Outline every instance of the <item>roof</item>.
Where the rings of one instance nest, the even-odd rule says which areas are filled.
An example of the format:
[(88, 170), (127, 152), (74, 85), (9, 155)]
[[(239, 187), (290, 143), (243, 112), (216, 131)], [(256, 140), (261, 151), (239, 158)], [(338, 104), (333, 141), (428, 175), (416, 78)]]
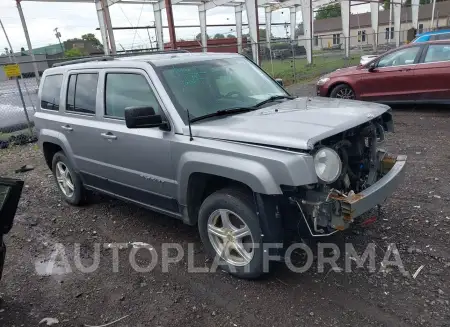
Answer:
[(91, 61), (62, 65), (48, 69), (53, 73), (61, 73), (68, 70), (75, 69), (94, 69), (112, 67), (119, 67), (123, 68), (125, 60), (129, 62), (129, 66), (133, 67), (138, 65), (142, 65), (143, 62), (147, 63), (151, 63), (157, 66), (173, 65), (178, 63), (199, 62), (211, 59), (219, 59), (234, 58), (242, 55), (234, 53), (190, 53), (188, 52), (174, 53), (167, 52), (169, 53), (163, 53), (124, 57), (106, 60), (100, 60), (105, 57), (98, 57), (96, 61), (95, 58)]
[[(327, 18), (329, 19), (314, 20), (314, 27), (313, 29), (314, 33), (321, 33), (342, 30), (342, 24), (341, 17)], [(350, 15), (350, 28), (353, 29), (367, 27), (371, 27), (371, 12), (366, 13)], [(450, 1), (444, 1), (442, 2), (436, 2), (435, 18), (442, 17), (450, 17)], [(432, 12), (432, 3), (419, 6), (419, 21), (424, 20), (430, 20)], [(401, 14), (401, 23), (411, 22), (412, 13), (411, 12), (411, 7), (403, 7)], [(379, 25), (385, 25), (389, 24), (390, 10), (380, 10), (379, 15)]]

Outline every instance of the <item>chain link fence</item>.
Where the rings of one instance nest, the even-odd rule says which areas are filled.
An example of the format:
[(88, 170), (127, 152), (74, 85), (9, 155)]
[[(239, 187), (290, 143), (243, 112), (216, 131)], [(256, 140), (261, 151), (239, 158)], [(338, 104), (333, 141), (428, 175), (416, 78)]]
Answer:
[[(289, 39), (277, 39), (270, 42), (259, 42), (259, 49), (260, 66), (273, 78), (281, 78), (286, 85), (311, 82), (322, 75), (338, 69), (356, 65), (360, 63), (361, 57), (367, 55), (379, 55), (395, 47), (394, 31), (389, 35), (387, 31), (378, 35), (361, 33), (346, 39), (342, 34), (335, 34), (316, 36), (312, 40), (303, 39), (293, 42)], [(23, 106), (16, 78), (7, 78), (2, 69), (5, 64), (11, 63), (12, 59), (5, 56), (0, 57), (0, 141), (15, 139), (17, 134), (32, 137), (27, 129), (29, 125), (33, 126), (33, 119), (35, 108), (39, 105), (37, 97), (38, 83), (34, 73), (34, 67), (30, 57), (21, 55), (15, 58), (20, 64), (22, 75), (18, 80), (24, 100)], [(228, 40), (226, 44), (208, 43), (208, 52), (239, 52), (251, 59), (253, 59), (250, 40), (246, 40), (239, 46), (236, 39)], [(55, 63), (80, 58), (60, 58), (53, 56), (39, 55), (35, 62), (40, 74)], [(190, 41), (192, 43), (180, 42), (180, 48), (192, 52), (203, 52), (200, 41)], [(121, 52), (117, 57), (122, 57), (155, 53), (146, 49)], [(306, 45), (311, 41), (313, 46), (312, 63), (308, 63), (306, 52)], [(401, 43), (407, 43), (407, 31), (399, 31)], [(350, 42), (350, 57), (345, 56), (345, 42)], [(378, 46), (374, 46), (376, 36), (378, 40)], [(25, 113), (25, 109), (28, 113), (29, 121)]]

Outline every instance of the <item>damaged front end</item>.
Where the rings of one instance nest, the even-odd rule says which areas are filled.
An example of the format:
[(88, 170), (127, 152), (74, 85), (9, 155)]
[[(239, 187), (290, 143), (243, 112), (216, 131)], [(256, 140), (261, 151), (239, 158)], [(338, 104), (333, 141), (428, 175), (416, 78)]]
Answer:
[[(320, 183), (299, 187), (286, 191), (290, 201), (297, 209), (301, 219), (305, 222), (312, 236), (326, 236), (346, 229), (361, 216), (386, 200), (395, 190), (403, 179), (406, 156), (392, 156), (380, 147), (384, 142), (385, 131), (392, 131), (392, 120), (389, 114), (322, 141), (316, 145), (312, 153), (315, 157), (316, 170)], [(327, 159), (332, 167), (327, 168)]]

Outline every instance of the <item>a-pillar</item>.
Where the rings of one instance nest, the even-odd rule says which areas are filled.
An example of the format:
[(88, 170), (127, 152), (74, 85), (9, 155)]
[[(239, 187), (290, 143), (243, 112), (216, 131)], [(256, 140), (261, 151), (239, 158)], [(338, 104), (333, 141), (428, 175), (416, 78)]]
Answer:
[(256, 10), (256, 0), (245, 0), (246, 10), (250, 36), (253, 59), (254, 62), (259, 65), (259, 48), (258, 31), (257, 16), (258, 14)]
[(20, 2), (20, 0), (17, 0), (17, 6), (22, 25), (27, 44), (28, 48), (28, 52), (33, 62), (33, 69), (35, 74), (35, 78), (38, 86), (40, 82), (40, 77), (35, 57), (33, 51), (27, 27), (22, 8)]
[(311, 2), (313, 1), (307, 0), (301, 0), (301, 4), (302, 16), (304, 32), (304, 43), (306, 51), (307, 60), (309, 64), (312, 64), (313, 57), (312, 56), (312, 40), (313, 36), (312, 29), (312, 13)]
[(236, 31), (237, 43), (238, 53), (242, 53), (243, 48), (242, 47), (242, 13), (244, 6), (245, 5), (240, 5), (235, 7), (235, 15), (236, 27)]
[(207, 52), (207, 35), (206, 16), (206, 9), (203, 8), (203, 9), (199, 7), (199, 12), (200, 28), (201, 36), (202, 50), (203, 52)]
[(373, 32), (373, 41), (374, 51), (376, 51), (378, 46), (378, 40), (379, 20), (379, 3), (377, 2), (372, 2), (370, 3), (371, 17), (371, 24)]
[(110, 49), (109, 44), (110, 44), (108, 36), (107, 28), (106, 26), (104, 12), (101, 0), (95, 0), (96, 10), (97, 10), (97, 14), (103, 45), (104, 54), (106, 55), (110, 55)]
[(341, 3), (341, 10), (342, 30), (345, 41), (345, 55), (348, 59), (350, 56), (350, 41), (351, 43), (350, 34), (350, 0), (342, 0)]
[(265, 7), (265, 15), (266, 33), (266, 47), (270, 49), (271, 47), (271, 22), (272, 10), (270, 6), (266, 6), (268, 7)]
[(163, 31), (162, 20), (162, 14), (161, 10), (157, 4), (156, 4), (154, 5), (153, 6), (155, 23), (156, 37), (157, 42), (159, 51), (163, 51), (164, 49)]

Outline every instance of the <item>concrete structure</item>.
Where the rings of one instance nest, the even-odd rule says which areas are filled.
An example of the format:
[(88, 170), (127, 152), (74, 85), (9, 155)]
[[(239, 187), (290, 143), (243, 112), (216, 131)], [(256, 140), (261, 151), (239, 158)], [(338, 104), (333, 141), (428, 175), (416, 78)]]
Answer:
[[(389, 33), (390, 10), (380, 11), (377, 18), (378, 22), (378, 29), (374, 30), (372, 27), (372, 21), (371, 12), (354, 15), (350, 15), (350, 48), (367, 45), (391, 43), (395, 44), (396, 38), (399, 37), (400, 44), (407, 42), (407, 31), (417, 26), (417, 32), (420, 33), (431, 29), (432, 11), (433, 4), (420, 5), (418, 13), (418, 24), (413, 23), (413, 7), (403, 7), (401, 11), (399, 28), (395, 28), (391, 21), (391, 33)], [(332, 18), (314, 21), (314, 36), (313, 49), (318, 50), (326, 48), (339, 47), (344, 48), (345, 43), (345, 39), (342, 33), (342, 21), (341, 17)], [(436, 3), (433, 28), (439, 28), (445, 26), (450, 26), (450, 1)]]

